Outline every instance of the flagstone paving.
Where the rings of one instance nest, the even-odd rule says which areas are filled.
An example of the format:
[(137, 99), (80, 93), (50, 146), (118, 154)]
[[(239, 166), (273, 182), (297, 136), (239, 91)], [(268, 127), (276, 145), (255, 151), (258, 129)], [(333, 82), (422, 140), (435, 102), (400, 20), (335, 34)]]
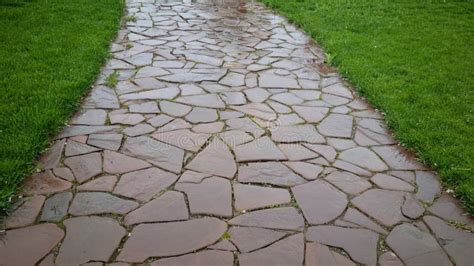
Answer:
[[(4, 224), (5, 230), (0, 237), (0, 265), (125, 265), (135, 263), (151, 265), (381, 265), (472, 265), (474, 258), (473, 220), (464, 214), (452, 197), (443, 191), (437, 176), (396, 144), (383, 122), (383, 116), (354, 94), (337, 73), (325, 66), (323, 52), (303, 33), (284, 19), (257, 3), (221, 4), (150, 0), (127, 1), (127, 14), (137, 19), (126, 23), (111, 48), (112, 56), (80, 110), (57, 138), (51, 149), (40, 158), (44, 171), (26, 179), (24, 194)], [(118, 85), (111, 89), (104, 84), (107, 77), (115, 72), (118, 78)]]

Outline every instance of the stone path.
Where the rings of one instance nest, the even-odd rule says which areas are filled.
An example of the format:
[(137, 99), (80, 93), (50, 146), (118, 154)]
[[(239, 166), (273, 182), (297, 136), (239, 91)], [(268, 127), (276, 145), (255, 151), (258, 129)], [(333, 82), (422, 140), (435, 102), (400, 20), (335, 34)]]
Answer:
[[(74, 117), (49, 151), (41, 157), (45, 171), (26, 179), (24, 195), (6, 222), (0, 245), (0, 265), (90, 265), (142, 263), (153, 265), (377, 265), (472, 265), (474, 258), (473, 220), (466, 217), (451, 196), (443, 194), (437, 176), (398, 147), (386, 129), (381, 116), (345, 86), (338, 75), (323, 65), (323, 53), (301, 31), (259, 4), (224, 6), (190, 3), (157, 4), (152, 0), (128, 2), (128, 14), (135, 17), (120, 33), (112, 48), (112, 56), (78, 114)], [(105, 80), (112, 72), (118, 75), (118, 83), (115, 88), (106, 87)]]

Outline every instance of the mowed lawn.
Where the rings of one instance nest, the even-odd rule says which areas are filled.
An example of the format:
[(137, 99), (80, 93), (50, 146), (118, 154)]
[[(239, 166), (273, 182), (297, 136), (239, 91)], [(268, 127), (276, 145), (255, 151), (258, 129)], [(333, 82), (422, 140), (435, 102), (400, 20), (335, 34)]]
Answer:
[(94, 80), (108, 55), (108, 48), (119, 27), (123, 6), (122, 0), (76, 0), (72, 1), (56, 0), (0, 0), (0, 217), (9, 205), (9, 198), (19, 189), (22, 179), (34, 169), (34, 160), (42, 150), (48, 146), (48, 142), (67, 120), (76, 108)]
[(440, 173), (446, 187), (454, 190), (470, 213), (474, 214), (474, 54), (474, 1), (384, 1), (362, 0), (341, 1), (325, 0), (262, 0), (308, 32), (327, 52), (329, 61), (375, 106), (384, 112), (389, 125), (394, 131), (398, 140), (406, 146), (416, 151), (422, 160)]

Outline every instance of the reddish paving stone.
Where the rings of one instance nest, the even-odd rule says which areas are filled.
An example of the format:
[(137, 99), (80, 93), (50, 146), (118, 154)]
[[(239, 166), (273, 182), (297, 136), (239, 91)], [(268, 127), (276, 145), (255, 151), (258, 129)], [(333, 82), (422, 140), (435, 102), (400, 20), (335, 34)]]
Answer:
[(315, 152), (320, 154), (322, 156), (327, 160), (331, 162), (334, 162), (335, 158), (336, 158), (337, 154), (336, 150), (331, 146), (327, 145), (315, 144), (304, 144), (304, 146), (310, 149)]
[(396, 146), (378, 146), (373, 148), (373, 150), (389, 165), (391, 169), (396, 170), (425, 170), (427, 168), (413, 158), (404, 154), (400, 147)]
[(40, 220), (43, 221), (47, 221), (56, 222), (62, 220), (67, 214), (70, 202), (71, 202), (73, 195), (71, 192), (63, 192), (54, 195), (47, 199), (42, 210), (42, 214)]
[(116, 248), (118, 247), (122, 238), (126, 233), (125, 229), (120, 226), (118, 222), (111, 218), (103, 217), (80, 217), (67, 219), (64, 223), (67, 232), (56, 259), (56, 264), (61, 265), (77, 265), (91, 261), (108, 261)]
[(323, 170), (324, 169), (320, 166), (309, 163), (303, 162), (284, 162), (284, 164), (303, 177), (308, 180), (313, 180), (317, 178)]
[(42, 165), (44, 169), (51, 169), (56, 167), (59, 165), (60, 161), (64, 148), (66, 140), (67, 139), (61, 139), (63, 140), (56, 141), (51, 148), (48, 149), (39, 159), (40, 164)]
[(204, 144), (206, 143), (210, 136), (209, 134), (205, 134), (195, 133), (187, 129), (178, 130), (166, 132), (156, 132), (150, 136), (160, 141), (183, 149), (188, 151), (195, 152), (199, 151)]
[(326, 180), (346, 193), (353, 195), (357, 195), (364, 191), (368, 189), (372, 186), (370, 182), (365, 179), (353, 174), (348, 172), (334, 171), (325, 178)]
[(405, 200), (403, 205), (402, 206), (402, 212), (405, 216), (410, 218), (412, 219), (416, 219), (418, 218), (424, 213), (425, 209), (422, 204), (422, 203), (417, 200), (412, 193), (408, 193), (406, 194), (405, 195)]
[(105, 125), (105, 122), (107, 117), (107, 113), (105, 110), (97, 109), (87, 109), (79, 112), (73, 118), (71, 122), (71, 124), (80, 125)]
[(104, 151), (103, 155), (104, 159), (103, 166), (104, 172), (112, 174), (119, 174), (141, 169), (146, 168), (152, 165), (142, 160), (141, 160), (115, 152), (111, 151)]
[(392, 226), (404, 220), (405, 220), (401, 211), (401, 208), (404, 202), (404, 193), (402, 192), (376, 189), (372, 189), (351, 200), (351, 203), (364, 212), (379, 222), (387, 226)]
[(215, 244), (207, 247), (208, 249), (217, 250), (233, 251), (237, 251), (237, 249), (234, 245), (233, 243), (226, 239), (224, 239)]
[(376, 154), (367, 148), (361, 147), (357, 147), (342, 152), (338, 158), (343, 160), (361, 167), (368, 170), (373, 171), (383, 171), (388, 170), (387, 166)]
[(238, 177), (237, 178), (239, 182), (247, 182), (269, 184), (280, 186), (290, 187), (298, 184), (302, 184), (306, 182), (303, 178), (298, 175), (294, 173), (287, 167), (283, 164), (278, 162), (264, 162), (262, 163), (251, 163), (239, 167)]
[(353, 117), (348, 115), (335, 114), (331, 114), (319, 123), (318, 127), (317, 125), (318, 130), (322, 135), (330, 137), (338, 137), (347, 138), (351, 137), (352, 133), (353, 121)]
[(404, 265), (401, 261), (396, 255), (395, 253), (391, 252), (386, 252), (379, 257), (379, 262), (380, 266), (402, 266)]
[(66, 167), (62, 167), (60, 168), (54, 168), (53, 171), (54, 175), (68, 181), (74, 181), (74, 177), (70, 169)]
[(353, 164), (341, 160), (337, 160), (333, 163), (333, 167), (343, 170), (353, 173), (357, 175), (364, 176), (371, 176), (372, 174), (372, 173), (368, 171)]
[(133, 201), (127, 200), (122, 199), (114, 196), (108, 193), (98, 192), (84, 192), (80, 193), (77, 193), (74, 198), (69, 209), (69, 213), (75, 216), (88, 215), (111, 213), (114, 214), (125, 214), (138, 207), (138, 203)]
[(132, 113), (159, 113), (159, 111), (160, 111), (156, 102), (150, 101), (152, 102), (147, 102), (136, 104), (129, 105), (129, 111)]
[(117, 177), (115, 176), (102, 176), (81, 185), (77, 187), (77, 191), (98, 191), (111, 192), (113, 189), (117, 181)]
[[(118, 101), (117, 96), (114, 90), (103, 86), (97, 86), (91, 91), (89, 97), (87, 97), (84, 104), (83, 103), (83, 108), (95, 108), (112, 109), (116, 109), (120, 107)], [(126, 64), (125, 62), (122, 63)]]
[(384, 234), (388, 234), (386, 230), (384, 229), (379, 225), (374, 222), (362, 213), (356, 209), (352, 208), (348, 208), (343, 218), (342, 217), (343, 221), (346, 221), (359, 226), (367, 228), (379, 233)]
[(284, 160), (288, 159), (286, 157), (271, 140), (269, 137), (265, 136), (251, 142), (234, 147), (234, 151), (236, 155), (237, 162), (260, 161), (266, 161), (271, 160), (273, 161)]
[(143, 137), (129, 138), (124, 143), (123, 151), (125, 154), (137, 157), (137, 158), (146, 160), (151, 163), (171, 172), (178, 173), (181, 171), (184, 154), (183, 150), (167, 144), (152, 139), (147, 137), (141, 136)]
[(233, 187), (234, 189), (234, 206), (237, 211), (248, 210), (256, 209), (268, 206), (283, 204), (290, 202), (291, 198), (290, 193), (285, 189), (265, 187), (255, 186), (251, 185), (247, 185), (235, 183)]
[(418, 187), (418, 192), (417, 190), (416, 196), (418, 199), (427, 202), (432, 203), (435, 198), (436, 197), (441, 194), (441, 185), (438, 178), (432, 172), (428, 172), (416, 171), (416, 183)]
[(378, 234), (372, 231), (364, 229), (356, 229), (325, 225), (317, 226), (310, 227), (306, 233), (306, 240), (316, 242), (330, 246), (339, 247), (345, 250), (350, 256), (354, 260), (365, 265), (376, 265), (377, 259), (377, 254)]
[(319, 156), (318, 154), (310, 150), (299, 144), (281, 144), (277, 146), (285, 155), (290, 161), (297, 161), (315, 158)]
[(474, 234), (470, 232), (463, 231), (447, 224), (442, 220), (436, 217), (432, 216), (425, 216), (423, 219), (428, 226), (434, 233), (443, 247), (453, 260), (456, 265), (470, 265), (474, 260), (474, 255), (472, 251), (472, 247), (474, 246)]
[(115, 130), (119, 128), (119, 126), (72, 126), (65, 128), (60, 135), (55, 138), (58, 139), (83, 135), (106, 132)]
[[(46, 223), (13, 230), (8, 230), (2, 237), (0, 243), (0, 264), (5, 265), (33, 265), (40, 261), (44, 257), (64, 238), (64, 232), (59, 227), (53, 224)], [(28, 251), (26, 252), (19, 252), (21, 251)]]
[(254, 138), (249, 134), (245, 132), (237, 130), (230, 130), (232, 131), (227, 131), (220, 134), (219, 135), (219, 136), (225, 143), (231, 147), (235, 147), (236, 146), (250, 141)]
[(413, 186), (395, 177), (388, 175), (379, 173), (379, 174), (374, 175), (371, 179), (371, 181), (381, 188), (384, 189), (405, 191), (412, 192), (416, 189)]
[(191, 161), (186, 167), (188, 169), (203, 173), (215, 175), (225, 177), (229, 179), (232, 179), (237, 170), (235, 163), (234, 158), (226, 144), (219, 139), (215, 137), (212, 142)]
[(150, 264), (152, 266), (208, 266), (212, 265), (227, 266), (234, 266), (234, 257), (232, 252), (221, 251), (213, 250), (205, 250), (200, 252), (195, 253), (171, 258), (160, 259)]
[(90, 154), (82, 155), (68, 158), (64, 160), (64, 164), (69, 167), (72, 171), (76, 179), (80, 184), (95, 176), (102, 172), (102, 159), (100, 153), (92, 153)]
[(269, 121), (277, 119), (277, 116), (275, 112), (267, 105), (263, 103), (250, 103), (245, 105), (239, 106), (232, 106), (231, 108), (237, 111), (256, 117), (260, 118), (264, 120)]
[(175, 185), (175, 189), (186, 193), (189, 202), (189, 206), (191, 214), (205, 214), (226, 217), (232, 217), (232, 189), (229, 180), (216, 177), (205, 178), (200, 184), (190, 183), (183, 183), (179, 182)]
[(324, 143), (324, 138), (316, 130), (313, 125), (296, 125), (294, 126), (283, 126), (270, 129), (272, 136), (271, 136), (274, 141), (285, 143), (303, 142), (312, 143)]
[(185, 96), (177, 98), (176, 101), (182, 103), (190, 105), (199, 106), (197, 107), (218, 108), (224, 108), (226, 107), (225, 103), (221, 100), (219, 96), (215, 94), (206, 94), (202, 95), (197, 95)]
[(65, 154), (67, 157), (79, 155), (100, 151), (100, 149), (94, 147), (78, 142), (70, 140), (68, 140), (65, 151)]
[(56, 255), (52, 254), (49, 254), (48, 256), (41, 261), (42, 262), (37, 265), (41, 266), (54, 266), (54, 256)]
[(155, 131), (155, 128), (147, 124), (143, 123), (130, 127), (125, 128), (122, 132), (126, 135), (132, 137), (134, 137), (147, 134), (152, 132)]
[(114, 114), (109, 116), (111, 124), (118, 124), (131, 125), (135, 125), (140, 123), (145, 120), (143, 116), (139, 114)]
[(231, 225), (248, 226), (275, 229), (302, 231), (304, 228), (304, 219), (295, 208), (289, 207), (284, 207), (280, 208), (275, 208), (249, 212), (236, 217), (227, 222)]
[(27, 194), (34, 194), (32, 195), (41, 194), (46, 194), (58, 192), (68, 190), (72, 185), (71, 183), (62, 179), (56, 178), (50, 170), (35, 174), (27, 178), (24, 184), (23, 190)]
[(354, 266), (357, 265), (349, 259), (335, 252), (330, 250), (327, 246), (316, 243), (307, 243), (306, 246), (305, 265), (308, 266)]
[(239, 251), (245, 253), (253, 251), (268, 245), (277, 241), (284, 237), (286, 233), (278, 231), (268, 229), (253, 227), (243, 227), (235, 226), (230, 228), (229, 232), (231, 241), (238, 247)]
[(467, 214), (459, 205), (454, 198), (449, 195), (445, 194), (435, 201), (433, 205), (428, 208), (429, 212), (446, 220), (453, 220), (473, 226), (474, 224), (474, 219)]
[(91, 134), (88, 139), (87, 144), (101, 148), (116, 151), (120, 148), (122, 142), (123, 136), (122, 134)]
[(327, 114), (329, 110), (329, 108), (325, 107), (321, 107), (301, 106), (293, 106), (293, 108), (297, 114), (309, 123), (316, 123), (321, 121)]
[(178, 176), (168, 172), (153, 167), (148, 169), (131, 172), (122, 176), (116, 186), (113, 192), (115, 194), (124, 196), (129, 198), (133, 198), (142, 201), (148, 201), (154, 196), (158, 194), (162, 191), (166, 189), (174, 183), (178, 178)]
[(388, 236), (386, 240), (387, 245), (398, 255), (405, 264), (410, 265), (452, 265), (448, 257), (439, 245), (435, 238), (429, 234), (421, 231), (414, 226), (413, 225), (404, 223), (395, 227)]
[(5, 228), (10, 229), (8, 228), (13, 228), (26, 226), (34, 223), (42, 207), (45, 200), (45, 196), (32, 196), (34, 197), (23, 198), (16, 203), (12, 212), (6, 219), (5, 224)]
[(181, 220), (185, 220), (189, 218), (188, 212), (184, 197), (182, 193), (174, 191), (168, 191), (159, 197), (147, 203), (141, 207), (129, 213), (125, 218), (125, 224), (129, 225), (148, 222), (165, 222)]
[(284, 265), (288, 266), (297, 265), (302, 265), (304, 258), (304, 239), (303, 234), (295, 234), (297, 235), (290, 236), (271, 245), (265, 248), (249, 253), (239, 254), (238, 258), (239, 260), (239, 264), (243, 266), (262, 265)]
[(126, 241), (122, 250), (117, 258), (118, 261), (133, 262), (142, 262), (151, 257), (175, 256), (191, 252), (209, 245), (218, 240), (224, 233), (227, 229), (226, 223), (216, 218), (200, 218), (182, 222), (157, 223), (153, 224), (142, 224), (133, 228), (130, 238)]
[(249, 118), (245, 117), (246, 118), (242, 118), (230, 119), (226, 121), (227, 126), (232, 130), (238, 130), (246, 132), (251, 134), (255, 137), (260, 137), (266, 132), (251, 120)]
[(325, 181), (319, 180), (308, 182), (308, 183), (296, 186), (291, 189), (297, 202), (309, 224), (324, 224), (338, 217), (345, 209), (348, 203), (347, 196)]

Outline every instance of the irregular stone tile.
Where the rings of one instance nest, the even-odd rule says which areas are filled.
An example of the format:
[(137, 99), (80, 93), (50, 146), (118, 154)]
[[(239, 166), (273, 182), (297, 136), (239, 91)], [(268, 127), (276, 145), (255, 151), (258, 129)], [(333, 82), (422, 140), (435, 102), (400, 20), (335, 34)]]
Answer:
[(219, 135), (220, 138), (228, 145), (233, 148), (233, 147), (250, 141), (254, 139), (248, 134), (242, 131), (236, 130), (230, 130), (232, 131), (227, 131), (220, 134)]
[(135, 77), (136, 78), (153, 77), (166, 75), (171, 73), (161, 68), (149, 66), (145, 66), (145, 67), (139, 69), (136, 74)]
[(324, 88), (323, 89), (322, 91), (327, 93), (343, 97), (351, 99), (353, 98), (351, 91), (341, 83), (337, 83), (332, 85), (331, 85)]
[(283, 126), (287, 126), (300, 124), (304, 123), (304, 119), (303, 121), (298, 115), (294, 114), (281, 114), (278, 116), (278, 120), (267, 124), (275, 124)]
[(357, 210), (353, 208), (348, 208), (343, 218), (343, 220), (366, 228), (382, 234), (387, 234), (387, 231), (377, 224), (371, 220), (366, 216)]
[(35, 174), (32, 176), (28, 177), (24, 183), (23, 190), (25, 194), (33, 195), (42, 194), (46, 194), (64, 191), (69, 189), (72, 185), (71, 183), (62, 179), (56, 178), (50, 170)]
[(150, 136), (162, 142), (170, 144), (189, 151), (195, 152), (199, 151), (202, 146), (206, 143), (210, 136), (211, 135), (195, 133), (187, 129), (182, 129), (184, 130), (179, 130), (167, 132), (159, 132), (153, 134)]
[(371, 190), (367, 191), (351, 200), (351, 203), (355, 205), (360, 210), (372, 217), (379, 222), (387, 226), (392, 226), (404, 220), (405, 220), (401, 212), (401, 207), (404, 202), (404, 193), (402, 192), (377, 189)]
[[(2, 236), (2, 241), (0, 241), (0, 263), (7, 265), (34, 265), (40, 261), (45, 256), (64, 238), (64, 232), (57, 225), (46, 223), (28, 227), (6, 231)], [(18, 252), (20, 251), (29, 251), (27, 252)]]
[(125, 229), (120, 226), (118, 222), (111, 218), (103, 217), (79, 217), (67, 219), (64, 223), (67, 234), (62, 244), (56, 259), (56, 264), (61, 265), (77, 265), (91, 261), (108, 261), (112, 255), (114, 251), (119, 245), (122, 238), (126, 233)]
[(270, 129), (272, 139), (275, 141), (285, 143), (303, 142), (314, 143), (321, 143), (325, 142), (324, 138), (320, 135), (312, 125), (297, 125), (295, 126), (283, 126)]
[(235, 197), (234, 205), (236, 210), (239, 211), (256, 209), (268, 206), (289, 203), (291, 199), (289, 192), (285, 189), (265, 187), (249, 185), (240, 184), (236, 183), (233, 187), (234, 187), (234, 199)]
[(224, 69), (212, 69), (211, 71), (207, 71), (207, 73), (197, 73), (191, 72), (181, 73), (163, 76), (157, 77), (161, 80), (169, 82), (182, 83), (189, 83), (207, 81), (217, 81), (225, 75), (227, 71)]
[(234, 147), (234, 152), (236, 155), (237, 162), (259, 161), (274, 160), (286, 160), (286, 157), (271, 140), (269, 137), (265, 136), (251, 142)]
[(151, 166), (151, 164), (141, 160), (115, 152), (111, 151), (104, 151), (103, 155), (104, 159), (103, 166), (104, 172), (115, 174), (119, 174), (141, 169), (146, 168)]
[(295, 208), (289, 207), (284, 207), (280, 208), (274, 208), (255, 211), (249, 212), (233, 218), (227, 223), (231, 225), (246, 226), (285, 230), (302, 231), (304, 228), (304, 219)]
[(54, 266), (54, 259), (55, 255), (52, 253), (50, 254), (41, 261), (38, 265), (41, 266)]
[(138, 203), (129, 200), (125, 200), (114, 196), (108, 193), (98, 192), (83, 192), (76, 194), (69, 209), (69, 213), (76, 216), (87, 215), (110, 213), (117, 214), (125, 214), (138, 207)]
[(333, 167), (353, 173), (357, 175), (363, 176), (367, 176), (368, 177), (372, 175), (372, 173), (368, 171), (353, 164), (341, 160), (337, 160), (333, 163)]
[(334, 137), (350, 138), (352, 134), (353, 120), (352, 116), (347, 115), (335, 114), (331, 114), (322, 121), (320, 123), (317, 127), (319, 132), (325, 136)]
[(441, 185), (436, 175), (430, 172), (416, 171), (416, 183), (418, 187), (418, 190), (415, 196), (420, 200), (430, 203), (432, 203), (435, 198), (436, 197), (441, 194)]
[(406, 265), (452, 265), (449, 259), (437, 242), (436, 239), (429, 234), (421, 231), (414, 226), (413, 225), (404, 223), (395, 227), (386, 239), (387, 244), (401, 259)]
[(217, 112), (213, 109), (196, 107), (192, 109), (192, 111), (184, 118), (188, 121), (192, 123), (206, 123), (216, 121), (218, 118)]
[(123, 137), (123, 135), (121, 134), (90, 134), (88, 140), (87, 144), (94, 146), (105, 149), (116, 151), (120, 148)]
[(390, 167), (391, 169), (398, 170), (425, 170), (427, 168), (410, 156), (403, 154), (399, 147), (395, 146), (378, 146), (372, 148)]
[(330, 162), (334, 162), (335, 158), (336, 158), (337, 154), (336, 150), (331, 146), (327, 145), (315, 144), (304, 144), (304, 146), (321, 155), (327, 160)]
[(402, 206), (402, 212), (405, 216), (410, 218), (412, 219), (416, 219), (422, 215), (424, 213), (425, 209), (421, 203), (415, 198), (413, 194), (409, 193), (405, 193), (405, 200), (403, 205)]
[(371, 179), (371, 181), (381, 188), (384, 189), (405, 191), (412, 192), (416, 189), (413, 186), (395, 177), (388, 175), (379, 173), (379, 174), (374, 175)]
[(62, 220), (67, 214), (69, 204), (72, 199), (73, 195), (71, 192), (63, 192), (54, 195), (46, 200), (43, 208), (42, 213), (40, 220), (43, 221), (49, 221), (56, 222)]
[(85, 109), (87, 110), (82, 110), (77, 113), (73, 118), (71, 122), (71, 124), (80, 125), (104, 125), (107, 117), (107, 114), (105, 110), (97, 109)]
[(299, 144), (279, 144), (278, 147), (285, 155), (290, 161), (297, 161), (315, 158), (319, 155), (315, 153), (310, 150)]
[(367, 148), (362, 147), (358, 147), (343, 151), (338, 158), (348, 162), (369, 170), (372, 171), (383, 171), (388, 169), (387, 165), (373, 152)]
[(277, 119), (277, 116), (275, 112), (267, 105), (263, 103), (250, 103), (245, 105), (239, 106), (231, 106), (232, 109), (239, 111), (243, 113), (263, 119), (269, 121)]
[(324, 169), (320, 166), (305, 162), (284, 162), (284, 164), (300, 175), (306, 179), (311, 180), (313, 180), (317, 178), (323, 170)]
[(103, 86), (98, 86), (93, 88), (89, 95), (86, 99), (82, 107), (85, 108), (96, 109), (94, 108), (112, 109), (116, 109), (120, 108), (117, 96), (114, 90)]
[(339, 247), (345, 250), (350, 256), (354, 260), (365, 265), (376, 265), (377, 259), (377, 252), (378, 234), (372, 231), (364, 229), (343, 228), (341, 227), (326, 225), (322, 225), (320, 226), (314, 226), (309, 228), (305, 236), (307, 240), (316, 242), (330, 246)]
[(98, 191), (111, 192), (113, 189), (117, 181), (117, 177), (115, 176), (103, 176), (83, 184), (77, 187), (78, 192), (79, 191)]
[(255, 137), (260, 137), (266, 132), (251, 120), (249, 118), (245, 117), (246, 118), (241, 118), (231, 119), (227, 120), (226, 123), (229, 128), (233, 130), (240, 130), (251, 134)]
[(228, 72), (228, 74), (222, 78), (219, 82), (220, 84), (225, 85), (232, 87), (244, 86), (245, 85), (245, 81), (244, 80), (245, 76), (243, 74), (232, 72)]
[(304, 258), (304, 239), (303, 234), (297, 234), (279, 241), (272, 245), (262, 249), (250, 253), (238, 254), (239, 264), (243, 266), (252, 265), (302, 265)]
[(44, 154), (40, 156), (39, 161), (41, 165), (42, 165), (44, 169), (51, 169), (56, 167), (59, 165), (60, 161), (62, 155), (66, 140), (62, 139), (63, 140), (56, 141)]
[(356, 147), (356, 143), (352, 140), (335, 138), (327, 138), (328, 144), (332, 147), (340, 151)]
[(160, 103), (160, 107), (161, 111), (174, 117), (180, 117), (184, 116), (190, 112), (192, 108), (189, 106), (182, 104), (172, 102), (168, 101), (161, 101)]
[(474, 243), (474, 237), (472, 233), (461, 230), (447, 224), (442, 220), (436, 217), (432, 216), (425, 216), (423, 219), (430, 228), (434, 233), (443, 247), (446, 251), (453, 259), (456, 265), (467, 265), (471, 264), (474, 258), (474, 255), (468, 247), (472, 247)]
[(330, 94), (323, 93), (321, 97), (323, 101), (324, 101), (330, 104), (330, 105), (337, 106), (344, 105), (350, 102), (350, 100), (346, 98), (337, 96)]
[(183, 193), (178, 192), (174, 191), (167, 191), (161, 196), (147, 203), (141, 207), (131, 212), (126, 216), (124, 220), (125, 224), (130, 225), (148, 222), (165, 222), (181, 220), (187, 220), (189, 216)]
[(225, 177), (231, 180), (237, 170), (233, 156), (230, 152), (226, 144), (219, 139), (218, 138), (214, 138), (211, 143), (192, 160), (186, 167), (188, 169), (203, 173), (215, 175)]
[(147, 161), (164, 169), (175, 173), (179, 173), (181, 171), (184, 154), (183, 150), (175, 147), (152, 139), (147, 137), (141, 136), (143, 137), (128, 138), (125, 142), (123, 148), (124, 153)]
[(379, 257), (379, 262), (380, 266), (402, 266), (404, 265), (396, 255), (395, 253), (391, 252), (386, 252)]
[(223, 62), (223, 60), (218, 58), (204, 55), (199, 54), (195, 54), (186, 52), (184, 55), (185, 55), (187, 60), (210, 65), (217, 66), (221, 66)]
[(209, 123), (203, 124), (199, 124), (193, 127), (192, 130), (195, 132), (200, 133), (204, 133), (213, 134), (218, 133), (222, 131), (225, 125), (224, 123), (219, 121), (220, 122)]
[(200, 218), (182, 222), (159, 223), (151, 224), (141, 224), (133, 228), (130, 238), (126, 241), (122, 250), (118, 256), (117, 260), (129, 262), (142, 262), (151, 257), (159, 257), (181, 255), (204, 247), (213, 243), (219, 239), (227, 229), (226, 223), (216, 218)]
[(338, 217), (345, 209), (348, 203), (347, 196), (325, 181), (317, 180), (308, 183), (296, 186), (291, 189), (295, 198), (305, 217), (309, 224), (324, 224)]
[(329, 108), (325, 107), (321, 107), (301, 106), (293, 106), (293, 108), (297, 114), (309, 123), (316, 123), (322, 120), (327, 114), (329, 110)]
[(182, 129), (192, 128), (192, 125), (186, 121), (182, 119), (178, 118), (179, 119), (174, 119), (172, 122), (168, 123), (159, 129), (157, 132), (165, 132), (177, 130)]
[(470, 225), (474, 225), (474, 221), (459, 205), (455, 199), (448, 195), (445, 194), (435, 201), (433, 205), (428, 208), (429, 212), (446, 220), (453, 220)]
[(366, 180), (358, 176), (348, 172), (335, 171), (324, 178), (328, 181), (346, 193), (353, 195), (357, 195), (366, 190), (371, 188), (371, 183)]
[(151, 113), (159, 113), (160, 111), (156, 102), (145, 102), (143, 103), (133, 104), (129, 105), (129, 111), (132, 113), (146, 113), (144, 114)]
[(215, 244), (207, 247), (208, 249), (217, 250), (233, 251), (237, 251), (237, 249), (234, 245), (233, 243), (226, 239), (224, 239)]
[(332, 251), (326, 246), (322, 245), (318, 243), (307, 243), (306, 246), (305, 265), (310, 266), (316, 266), (320, 265), (331, 266), (354, 266), (357, 265), (349, 259), (341, 255), (336, 252)]
[(186, 193), (189, 202), (189, 206), (191, 214), (205, 214), (226, 217), (232, 217), (232, 190), (230, 182), (226, 179), (215, 177), (205, 178), (200, 184), (190, 183), (184, 183), (180, 182), (175, 185), (175, 189)]
[(59, 139), (64, 138), (77, 136), (82, 135), (86, 135), (95, 133), (99, 133), (106, 132), (118, 129), (120, 127), (116, 126), (71, 126), (64, 129), (63, 129), (62, 133), (58, 135), (55, 139)]
[(260, 87), (265, 88), (285, 88), (285, 89), (289, 88), (296, 89), (300, 88), (297, 82), (294, 78), (284, 77), (276, 75), (270, 74), (260, 74), (259, 77), (258, 82)]
[(167, 88), (163, 88), (145, 91), (141, 92), (125, 94), (120, 96), (120, 102), (124, 102), (132, 100), (153, 100), (164, 99), (169, 100), (175, 98), (179, 93), (179, 89), (176, 87), (165, 87)]
[(242, 227), (234, 226), (229, 230), (230, 238), (234, 244), (238, 247), (239, 251), (245, 253), (253, 251), (272, 243), (284, 237), (286, 234), (283, 232), (261, 228), (251, 227)]
[(218, 95), (214, 94), (204, 94), (202, 95), (197, 95), (183, 96), (176, 99), (176, 101), (182, 103), (196, 106), (200, 107), (215, 108), (225, 108), (225, 106), (224, 102), (220, 99)]
[(270, 93), (264, 89), (260, 88), (252, 88), (254, 89), (250, 89), (244, 90), (244, 92), (247, 97), (251, 102), (258, 103), (264, 102), (270, 95)]
[(45, 196), (34, 196), (20, 199), (13, 207), (13, 210), (5, 220), (5, 228), (10, 229), (8, 228), (13, 228), (26, 226), (34, 223), (45, 201)]
[(282, 93), (276, 94), (270, 97), (273, 100), (280, 103), (285, 104), (289, 106), (300, 104), (304, 102), (304, 100), (289, 92), (286, 92)]
[(128, 114), (117, 114), (109, 115), (110, 121), (113, 125), (114, 124), (135, 125), (140, 123), (145, 120), (143, 116), (140, 114), (130, 114), (126, 113)]
[(95, 176), (102, 172), (102, 159), (99, 153), (89, 153), (91, 154), (82, 155), (78, 156), (70, 157), (64, 160), (64, 164), (70, 168), (79, 183), (82, 183)]
[(234, 256), (232, 252), (213, 250), (205, 250), (200, 252), (171, 258), (160, 259), (152, 263), (151, 262), (151, 266), (207, 266), (211, 265), (234, 266)]
[(116, 186), (113, 192), (115, 194), (124, 196), (129, 198), (133, 198), (142, 201), (148, 201), (154, 196), (158, 194), (162, 191), (166, 189), (175, 182), (179, 178), (176, 175), (159, 169), (154, 167), (143, 170), (141, 170), (128, 173), (122, 176)]
[(134, 137), (150, 133), (154, 131), (155, 129), (151, 126), (147, 124), (141, 123), (143, 124), (139, 124), (132, 127), (128, 127), (126, 128), (122, 131), (125, 135), (129, 136)]
[(68, 139), (65, 150), (65, 154), (67, 157), (79, 155), (100, 151), (100, 149), (81, 143), (75, 141), (69, 140)]
[(147, 121), (150, 124), (154, 127), (160, 127), (164, 125), (173, 120), (173, 118), (169, 116), (165, 115), (159, 115), (157, 116), (156, 116)]
[(238, 177), (237, 178), (239, 182), (247, 182), (269, 184), (280, 186), (289, 187), (307, 182), (303, 178), (298, 175), (294, 173), (287, 167), (281, 163), (277, 162), (262, 162), (260, 163), (250, 163), (247, 165), (243, 165), (239, 167)]
[(60, 168), (54, 168), (53, 171), (54, 175), (68, 181), (73, 181), (74, 179), (74, 177), (70, 169), (66, 167), (62, 167)]

